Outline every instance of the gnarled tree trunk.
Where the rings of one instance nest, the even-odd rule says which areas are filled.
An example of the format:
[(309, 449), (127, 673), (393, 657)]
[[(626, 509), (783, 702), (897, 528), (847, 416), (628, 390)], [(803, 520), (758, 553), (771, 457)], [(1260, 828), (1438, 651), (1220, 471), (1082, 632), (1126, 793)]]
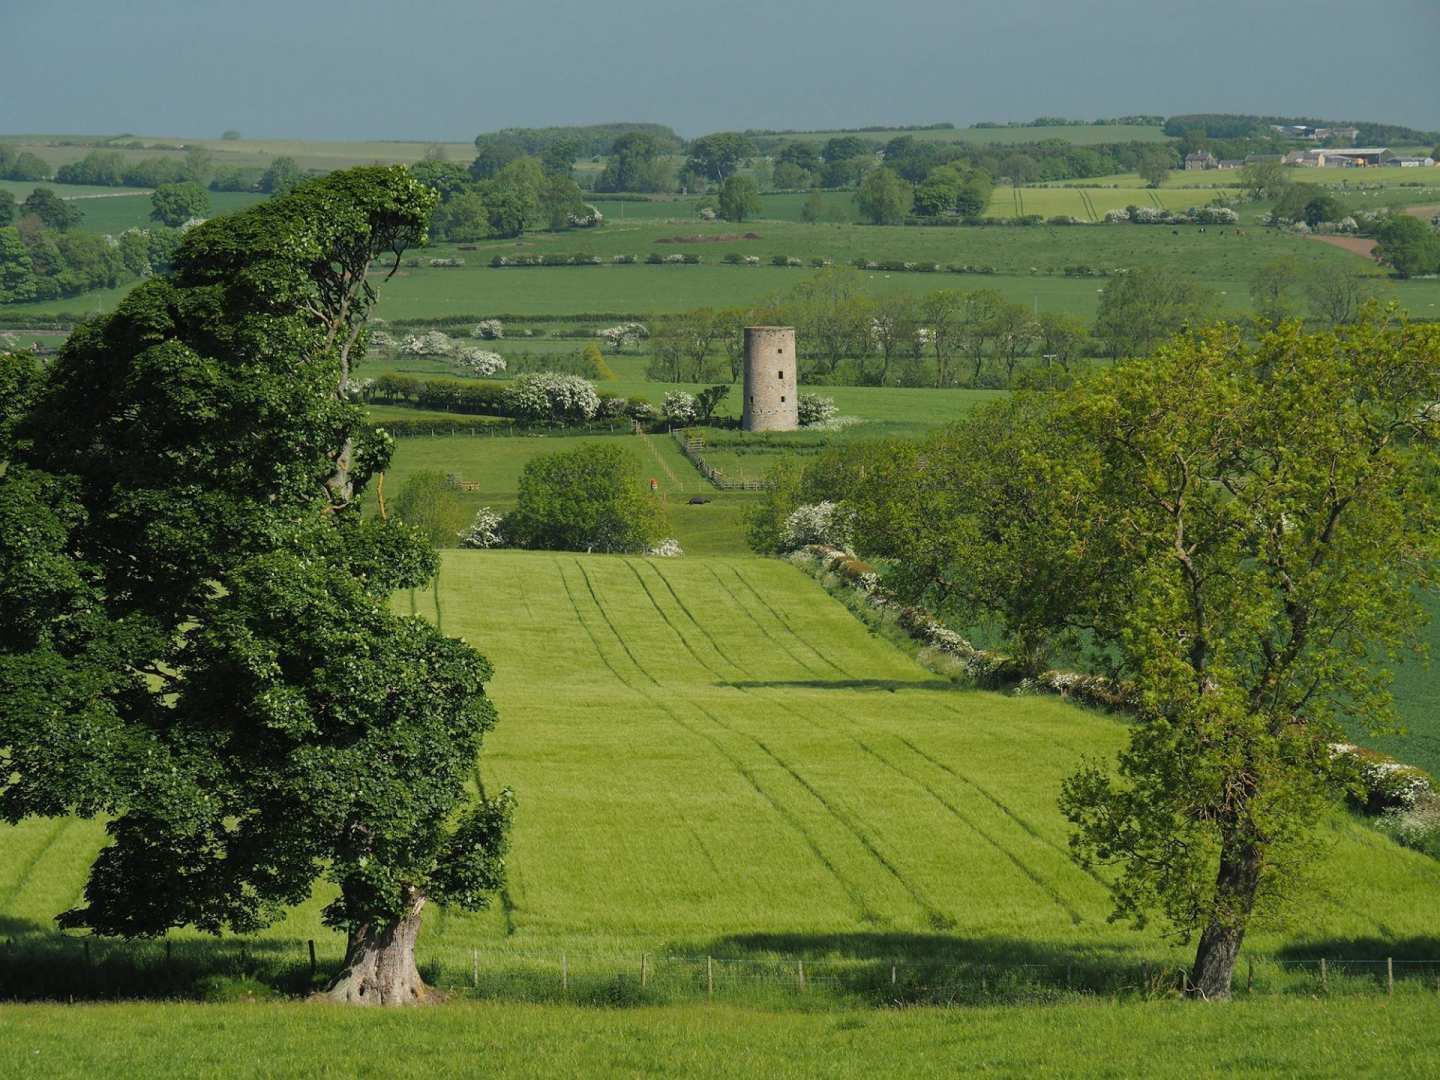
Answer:
[(1189, 993), (1192, 998), (1208, 1000), (1228, 1000), (1231, 995), (1233, 973), (1250, 915), (1253, 908), (1260, 876), (1261, 854), (1254, 842), (1228, 837), (1223, 844), (1218, 872), (1215, 906), (1199, 940)]
[(407, 915), (395, 922), (387, 924), (362, 924), (350, 932), (345, 961), (341, 970), (321, 997), (332, 1002), (355, 1005), (397, 1006), (423, 1004), (437, 1000), (441, 996), (424, 984), (415, 962), (415, 947), (421, 924), (420, 912), (425, 902), (423, 895), (413, 893)]

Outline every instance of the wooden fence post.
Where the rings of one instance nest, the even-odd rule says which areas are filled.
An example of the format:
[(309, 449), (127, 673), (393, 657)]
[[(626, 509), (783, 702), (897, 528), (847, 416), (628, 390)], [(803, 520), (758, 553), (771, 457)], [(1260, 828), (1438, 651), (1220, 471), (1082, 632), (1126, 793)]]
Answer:
[(472, 949), (472, 989), (478, 989), (478, 949)]
[(891, 984), (893, 988), (897, 983), (897, 968), (896, 964), (892, 963), (891, 968)]
[(804, 967), (803, 960), (797, 960), (798, 983), (801, 990), (805, 990), (806, 986)]
[(1253, 993), (1254, 981), (1254, 965), (1253, 958), (1249, 958), (1248, 963), (1247, 986), (1246, 985), (1247, 994)]
[(1386, 963), (1387, 983), (1387, 993), (1393, 995), (1394, 987), (1393, 962), (1393, 958), (1387, 957)]
[(1322, 989), (1328, 991), (1328, 980), (1327, 961), (1323, 956), (1320, 960), (1320, 972), (1322, 985)]
[(308, 951), (311, 977), (312, 979), (316, 976), (318, 968), (315, 941), (312, 939), (308, 939)]
[(707, 1000), (713, 1001), (714, 985), (713, 958), (707, 955)]
[(647, 955), (642, 952), (640, 964), (640, 984), (643, 989), (647, 984)]
[(561, 962), (562, 960), (562, 992), (568, 992), (568, 958), (566, 953), (562, 951)]

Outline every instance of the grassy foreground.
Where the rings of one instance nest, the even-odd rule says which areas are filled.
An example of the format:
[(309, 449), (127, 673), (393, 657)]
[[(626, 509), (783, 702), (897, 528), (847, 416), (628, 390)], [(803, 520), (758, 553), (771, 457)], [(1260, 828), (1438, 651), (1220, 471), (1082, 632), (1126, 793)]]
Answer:
[(829, 1014), (774, 1013), (723, 1007), (617, 1010), (494, 1004), (383, 1014), (309, 1005), (261, 1006), (132, 1005), (99, 1007), (13, 1006), (0, 1010), (0, 1073), (7, 1076), (224, 1077), (642, 1076), (838, 1077), (888, 1075), (947, 1077), (960, 1075), (1132, 1077), (1433, 1075), (1440, 1043), (1432, 999), (1414, 998), (1339, 1004), (1314, 999), (1208, 1007), (1175, 1003), (1075, 1005), (1034, 1009), (908, 1010)]

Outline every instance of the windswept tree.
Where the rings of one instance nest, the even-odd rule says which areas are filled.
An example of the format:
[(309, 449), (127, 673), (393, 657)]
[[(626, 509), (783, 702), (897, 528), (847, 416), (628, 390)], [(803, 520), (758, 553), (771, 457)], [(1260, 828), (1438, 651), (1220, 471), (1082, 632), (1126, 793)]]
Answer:
[(392, 614), (387, 599), (396, 589), (423, 585), (438, 569), (433, 547), (408, 525), (362, 511), (366, 484), (386, 464), (392, 444), (343, 390), (365, 348), (370, 264), (423, 242), (434, 195), (401, 168), (366, 167), (330, 174), (258, 207), (192, 228), (174, 257), (174, 272), (137, 286), (110, 316), (79, 325), (47, 372), (13, 356), (0, 362), (0, 674), (0, 811), (10, 823), (31, 816), (106, 815), (110, 840), (92, 865), (82, 904), (58, 916), (63, 926), (128, 937), (156, 936), (177, 925), (248, 934), (278, 919), (323, 879), (335, 890), (323, 920), (348, 934), (347, 958), (329, 993), (340, 1002), (401, 1004), (427, 997), (413, 954), (425, 903), (481, 908), (502, 879), (510, 799), (477, 797), (466, 786), (494, 712), (482, 690), (491, 670), (479, 653), (419, 620)]

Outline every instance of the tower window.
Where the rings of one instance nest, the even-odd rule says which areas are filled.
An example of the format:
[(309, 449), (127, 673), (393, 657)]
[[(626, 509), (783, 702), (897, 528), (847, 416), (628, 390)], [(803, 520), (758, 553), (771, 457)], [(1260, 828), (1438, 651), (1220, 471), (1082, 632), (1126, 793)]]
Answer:
[(753, 393), (750, 397), (750, 404), (753, 405), (755, 401), (755, 399)]
[(785, 396), (782, 395), (780, 399), (781, 403), (785, 403), (786, 400)]
[(783, 345), (782, 347), (777, 347), (777, 354), (779, 354), (783, 355), (784, 351)]
[(777, 372), (777, 378), (783, 381), (784, 377), (784, 372), (785, 371), (781, 370)]

